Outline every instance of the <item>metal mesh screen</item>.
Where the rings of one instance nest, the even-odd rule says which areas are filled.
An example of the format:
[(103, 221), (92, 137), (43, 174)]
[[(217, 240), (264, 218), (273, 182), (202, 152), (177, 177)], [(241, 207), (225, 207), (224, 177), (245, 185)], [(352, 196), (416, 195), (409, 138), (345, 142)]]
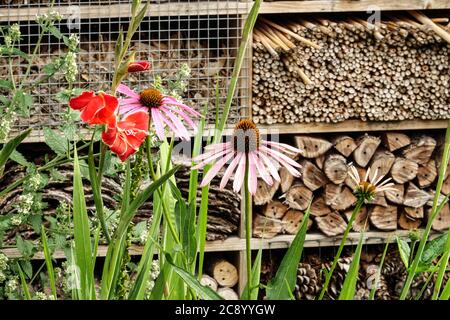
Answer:
[[(186, 92), (183, 97), (188, 104), (200, 110), (207, 104), (214, 108), (216, 80), (219, 82), (221, 106), (225, 100), (227, 85), (231, 75), (244, 21), (251, 6), (250, 2), (236, 1), (177, 1), (151, 3), (146, 17), (135, 35), (131, 44), (131, 49), (136, 49), (136, 60), (150, 60), (153, 65), (151, 72), (130, 75), (127, 80), (127, 84), (137, 91), (147, 88), (157, 74), (166, 79), (173, 79), (182, 63), (186, 63), (191, 68), (191, 75)], [(80, 36), (80, 52), (77, 57), (79, 73), (77, 83), (73, 86), (91, 90), (106, 90), (110, 87), (114, 62), (114, 47), (120, 28), (127, 29), (130, 15), (130, 0), (56, 0), (52, 10), (59, 12), (64, 18), (57, 26), (64, 35), (75, 33)], [(39, 85), (33, 91), (34, 103), (29, 118), (22, 118), (14, 125), (17, 131), (31, 126), (35, 129), (33, 140), (41, 140), (41, 129), (46, 126), (56, 126), (67, 109), (67, 105), (59, 103), (56, 98), (56, 94), (68, 85), (62, 74)], [(35, 21), (36, 15), (48, 12), (50, 0), (0, 0), (0, 22), (3, 26), (18, 22), (22, 31), (21, 50), (28, 52), (32, 51), (38, 39), (39, 29)], [(45, 36), (42, 40), (37, 59), (31, 70), (32, 79), (37, 79), (44, 74), (43, 68), (54, 57), (58, 56), (65, 47), (62, 41), (52, 36)], [(244, 63), (240, 83), (229, 119), (229, 124), (235, 123), (248, 106), (247, 88), (250, 75), (248, 64)], [(25, 62), (17, 57), (13, 64), (14, 73), (21, 76), (25, 73)], [(5, 61), (0, 61), (0, 78), (8, 77)]]

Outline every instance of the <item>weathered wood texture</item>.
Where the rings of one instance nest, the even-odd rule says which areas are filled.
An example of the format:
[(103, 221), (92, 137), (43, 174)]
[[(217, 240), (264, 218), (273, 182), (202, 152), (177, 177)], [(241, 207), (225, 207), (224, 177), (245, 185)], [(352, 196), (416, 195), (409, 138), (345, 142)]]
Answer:
[[(362, 180), (370, 168), (371, 177), (385, 175), (384, 179), (391, 178), (394, 183), (393, 189), (376, 195), (372, 202), (365, 204), (352, 225), (352, 230), (356, 232), (375, 230), (389, 232), (401, 229), (409, 230), (419, 228), (426, 223), (434, 195), (439, 167), (443, 133), (417, 132), (403, 132), (381, 133), (373, 132), (369, 134), (364, 133), (326, 134), (314, 136), (304, 135), (295, 137), (295, 145), (303, 150), (297, 161), (302, 165), (302, 175), (285, 185), (284, 189), (277, 186), (271, 190), (273, 196), (266, 205), (255, 207), (254, 237), (271, 238), (280, 233), (295, 234), (311, 201), (309, 232), (321, 232), (330, 237), (342, 235), (350, 218), (357, 199), (353, 192), (358, 187), (347, 173), (348, 163), (353, 162)], [(432, 225), (434, 230), (441, 231), (450, 228), (450, 210), (447, 204)], [(443, 200), (445, 194), (450, 192), (450, 176), (446, 181), (439, 201)]]

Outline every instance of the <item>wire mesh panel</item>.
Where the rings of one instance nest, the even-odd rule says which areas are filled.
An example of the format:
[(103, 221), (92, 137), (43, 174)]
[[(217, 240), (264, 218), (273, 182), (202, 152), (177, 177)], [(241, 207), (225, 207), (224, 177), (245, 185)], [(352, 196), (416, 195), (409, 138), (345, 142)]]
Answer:
[[(137, 91), (147, 89), (158, 74), (164, 80), (176, 80), (177, 74), (183, 63), (190, 67), (191, 73), (186, 89), (182, 97), (186, 103), (201, 111), (206, 104), (213, 109), (215, 98), (216, 83), (218, 83), (221, 106), (225, 101), (227, 85), (231, 75), (244, 21), (250, 7), (250, 2), (238, 1), (163, 1), (156, 3), (151, 3), (146, 16), (131, 42), (131, 49), (136, 51), (136, 60), (148, 60), (152, 62), (152, 68), (150, 72), (129, 75), (125, 83)], [(63, 35), (78, 34), (80, 39), (80, 51), (77, 55), (78, 77), (76, 83), (72, 86), (95, 91), (101, 90), (108, 91), (110, 87), (114, 68), (114, 48), (120, 29), (127, 30), (130, 19), (130, 1), (120, 0), (56, 0), (51, 9), (51, 0), (0, 0), (0, 22), (3, 26), (19, 23), (21, 31), (20, 49), (28, 53), (32, 53), (36, 45), (40, 41), (30, 73), (32, 81), (39, 79), (39, 83), (32, 89), (33, 101), (30, 117), (20, 118), (15, 124), (15, 129), (19, 130), (32, 126), (34, 130), (34, 140), (39, 140), (42, 127), (56, 126), (62, 122), (68, 106), (57, 99), (58, 93), (67, 88), (67, 83), (64, 76), (64, 70), (48, 80), (42, 81), (45, 71), (45, 66), (67, 50), (62, 39), (49, 34), (39, 40), (39, 27), (35, 20), (36, 16), (53, 10), (59, 12), (64, 19), (55, 26)], [(240, 84), (229, 118), (229, 124), (235, 123), (247, 107), (247, 82), (250, 78), (248, 64), (244, 63)], [(23, 58), (15, 58), (12, 66), (13, 74), (19, 78), (27, 72), (26, 63)], [(10, 75), (5, 59), (0, 57), (0, 78), (6, 78)], [(211, 124), (213, 118), (213, 110), (208, 115)]]

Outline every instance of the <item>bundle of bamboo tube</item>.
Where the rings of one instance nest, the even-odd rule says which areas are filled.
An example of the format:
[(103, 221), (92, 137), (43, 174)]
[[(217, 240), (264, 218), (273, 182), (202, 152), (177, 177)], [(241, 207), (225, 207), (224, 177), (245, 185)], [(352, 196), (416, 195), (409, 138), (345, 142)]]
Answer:
[(381, 121), (416, 119), (445, 119), (450, 117), (450, 94), (449, 90), (450, 76), (450, 26), (448, 18), (430, 19), (418, 12), (409, 12), (408, 15), (384, 16), (388, 19), (375, 24), (352, 16), (334, 21), (320, 18), (312, 19), (285, 19), (276, 22), (263, 17), (259, 19), (254, 32), (253, 57), (253, 98), (252, 111), (254, 122), (263, 124), (311, 122), (338, 122), (350, 119)]

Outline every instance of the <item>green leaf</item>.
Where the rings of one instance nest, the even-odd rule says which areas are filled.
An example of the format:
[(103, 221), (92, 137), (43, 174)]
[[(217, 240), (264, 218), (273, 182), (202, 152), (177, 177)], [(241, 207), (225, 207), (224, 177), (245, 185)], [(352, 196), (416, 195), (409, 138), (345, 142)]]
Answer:
[[(290, 299), (291, 294), (295, 287), (298, 266), (301, 256), (306, 235), (308, 221), (310, 213), (310, 203), (299, 230), (292, 243), (285, 255), (275, 276), (268, 284), (266, 290), (267, 300), (286, 300)], [(286, 280), (288, 284), (288, 288), (286, 285)]]
[(28, 168), (33, 166), (33, 164), (27, 160), (26, 159), (21, 153), (14, 149), (9, 158), (13, 161), (25, 167), (29, 167)]
[(27, 282), (26, 282), (24, 273), (21, 268), (19, 263), (17, 263), (17, 268), (19, 272), (19, 276), (20, 276), (22, 290), (24, 294), (25, 300), (31, 300), (31, 297)]
[(45, 226), (41, 225), (41, 240), (42, 242), (45, 259), (51, 289), (54, 297), (57, 298), (56, 284), (54, 271), (52, 261), (52, 257), (48, 244), (47, 238), (44, 227)]
[(30, 107), (33, 105), (33, 98), (31, 95), (27, 94), (22, 91), (17, 91), (16, 96), (16, 100), (20, 108), (20, 113), (23, 115), (28, 115)]
[(397, 236), (396, 239), (399, 251), (400, 256), (406, 268), (410, 267), (409, 266), (409, 262), (411, 251), (411, 250), (408, 244), (405, 240), (401, 239)]
[(89, 179), (91, 184), (95, 207), (96, 209), (96, 213), (106, 239), (108, 243), (112, 240), (111, 239), (106, 223), (104, 213), (104, 206), (101, 191), (100, 181), (98, 179), (97, 171), (95, 166), (93, 146), (94, 142), (92, 140), (89, 147), (88, 162), (88, 171)]
[(66, 154), (68, 145), (68, 140), (55, 131), (49, 128), (45, 127), (43, 130), (45, 142), (57, 155), (60, 155), (64, 156)]
[(428, 270), (432, 265), (434, 260), (443, 254), (445, 247), (447, 239), (447, 234), (443, 234), (430, 241), (426, 244), (417, 269), (420, 272), (424, 272)]
[(253, 263), (252, 272), (253, 276), (252, 278), (252, 282), (250, 285), (250, 293), (249, 290), (249, 283), (247, 283), (242, 294), (241, 299), (246, 300), (257, 300), (258, 298), (259, 293), (260, 277), (261, 272), (262, 252), (262, 246), (260, 246), (256, 257)]
[(22, 260), (19, 262), (22, 269), (27, 277), (31, 279), (33, 275), (33, 270), (31, 262), (28, 260)]
[(8, 89), (12, 90), (13, 88), (13, 84), (12, 82), (8, 80), (0, 79), (0, 88)]
[(63, 36), (59, 29), (54, 26), (50, 26), (48, 29), (49, 33), (56, 37), (58, 39), (62, 39)]
[(7, 161), (13, 152), (20, 143), (31, 133), (32, 129), (31, 128), (21, 133), (17, 136), (6, 143), (3, 147), (0, 152), (0, 172), (2, 171)]
[(196, 233), (195, 222), (196, 213), (192, 206), (187, 207), (185, 201), (182, 197), (181, 192), (173, 182), (169, 180), (169, 184), (173, 195), (177, 201), (175, 207), (175, 216), (177, 217), (178, 227), (180, 231), (181, 235), (181, 241), (185, 255), (189, 264), (193, 262), (197, 251), (196, 237), (195, 234)]
[(28, 219), (28, 221), (31, 225), (35, 233), (40, 234), (40, 232), (42, 224), (42, 215), (36, 214), (31, 216)]
[(362, 250), (364, 235), (365, 234), (361, 232), (359, 241), (348, 272), (339, 296), (339, 300), (352, 300), (354, 299), (358, 277), (360, 260)]
[(28, 240), (24, 240), (19, 234), (16, 237), (16, 246), (19, 251), (23, 257), (27, 258), (31, 258), (33, 256), (34, 252), (33, 252), (34, 247), (32, 242)]
[(192, 275), (186, 271), (179, 267), (174, 264), (169, 254), (165, 253), (166, 260), (172, 267), (174, 272), (178, 274), (188, 286), (196, 292), (202, 299), (207, 300), (223, 300), (221, 296), (219, 295), (208, 286), (204, 286)]
[(82, 299), (95, 299), (94, 278), (92, 260), (92, 253), (90, 232), (89, 221), (87, 213), (86, 204), (78, 157), (76, 148), (74, 152), (73, 194), (73, 219), (74, 231), (75, 253), (75, 260), (80, 272), (80, 282), (79, 297)]

